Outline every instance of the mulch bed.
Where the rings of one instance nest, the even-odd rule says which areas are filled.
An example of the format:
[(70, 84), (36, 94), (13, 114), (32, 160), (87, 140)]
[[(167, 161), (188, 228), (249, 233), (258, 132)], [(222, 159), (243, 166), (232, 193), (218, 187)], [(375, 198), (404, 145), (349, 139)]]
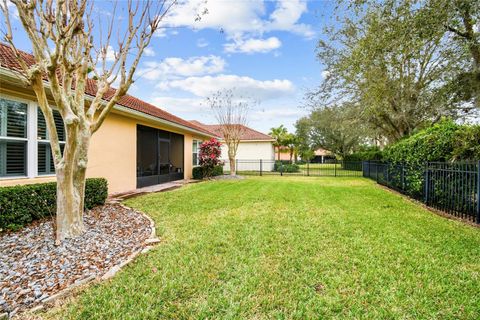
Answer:
[(46, 221), (30, 225), (17, 232), (0, 235), (0, 314), (7, 312), (11, 316), (16, 313), (33, 307), (43, 300), (75, 283), (92, 276), (99, 277), (106, 273), (110, 268), (120, 263), (134, 252), (142, 249), (151, 232), (150, 223), (145, 217), (135, 211), (116, 204), (110, 204), (89, 210), (84, 216), (86, 231), (78, 238), (65, 240), (60, 246), (54, 246), (54, 234), (52, 221)]

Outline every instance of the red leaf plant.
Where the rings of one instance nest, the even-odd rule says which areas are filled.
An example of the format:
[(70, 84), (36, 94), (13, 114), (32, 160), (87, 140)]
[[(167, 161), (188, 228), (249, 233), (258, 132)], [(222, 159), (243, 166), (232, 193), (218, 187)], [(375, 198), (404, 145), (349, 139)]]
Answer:
[(207, 178), (212, 176), (213, 171), (214, 167), (219, 165), (223, 165), (223, 163), (220, 159), (221, 153), (221, 143), (214, 138), (204, 142), (200, 146), (199, 159), (199, 163), (203, 170), (203, 176)]

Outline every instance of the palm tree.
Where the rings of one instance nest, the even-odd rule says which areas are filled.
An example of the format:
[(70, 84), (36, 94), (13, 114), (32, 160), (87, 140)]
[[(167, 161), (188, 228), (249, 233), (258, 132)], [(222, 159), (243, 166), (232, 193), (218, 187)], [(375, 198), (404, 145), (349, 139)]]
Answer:
[(289, 149), (290, 157), (291, 164), (294, 157), (296, 163), (298, 157), (298, 153), (300, 142), (300, 141), (297, 135), (288, 132), (283, 140), (283, 145), (287, 147)]
[(287, 129), (284, 125), (280, 125), (280, 126), (275, 128), (275, 127), (271, 128), (269, 134), (271, 137), (275, 139), (275, 141), (272, 145), (277, 149), (278, 159), (279, 161), (280, 159), (280, 155), (281, 147), (285, 146), (285, 138), (287, 138), (288, 133)]

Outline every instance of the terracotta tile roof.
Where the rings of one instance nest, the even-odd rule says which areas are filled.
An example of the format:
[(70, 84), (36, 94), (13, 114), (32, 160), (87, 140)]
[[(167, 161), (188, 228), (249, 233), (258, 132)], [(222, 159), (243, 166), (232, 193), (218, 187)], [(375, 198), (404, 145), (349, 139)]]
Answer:
[[(203, 127), (180, 118), (161, 109), (155, 106), (130, 95), (124, 95), (117, 104), (130, 109), (180, 125), (199, 131), (210, 136), (216, 136), (216, 134)], [(11, 48), (7, 44), (0, 43), (0, 68), (3, 68), (15, 71), (21, 71), (21, 68)], [(88, 78), (86, 86), (85, 93), (94, 97), (97, 91), (96, 81)], [(20, 53), (29, 64), (34, 64), (34, 57), (26, 52), (20, 51)], [(116, 89), (112, 88), (104, 95), (104, 99), (108, 101), (113, 95)]]
[[(244, 127), (244, 131), (241, 140), (262, 140), (273, 141), (274, 139), (270, 136), (255, 130), (246, 126), (242, 126)], [(220, 125), (207, 125), (195, 120), (190, 120), (190, 122), (202, 127), (207, 130), (213, 133), (214, 133), (220, 137), (223, 137), (222, 131)]]

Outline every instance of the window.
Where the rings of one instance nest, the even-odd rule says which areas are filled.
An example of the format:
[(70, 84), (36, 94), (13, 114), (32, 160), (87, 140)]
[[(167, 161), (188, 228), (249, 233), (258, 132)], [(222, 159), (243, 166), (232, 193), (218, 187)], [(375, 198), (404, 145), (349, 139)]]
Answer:
[[(55, 172), (54, 163), (49, 140), (45, 119), (41, 110), (39, 108), (37, 111), (37, 134), (38, 146), (37, 150), (38, 170), (38, 175), (54, 174)], [(59, 112), (53, 109), (53, 114), (55, 125), (57, 129), (57, 134), (60, 142), (60, 146), (62, 153), (65, 145), (65, 132), (63, 120)]]
[(192, 153), (193, 164), (194, 166), (198, 166), (199, 164), (199, 158), (200, 146), (202, 142), (198, 140), (193, 140), (192, 151), (193, 155)]
[(26, 176), (27, 174), (27, 127), (27, 115), (28, 105), (25, 103), (18, 102), (0, 98), (0, 177), (13, 176)]

